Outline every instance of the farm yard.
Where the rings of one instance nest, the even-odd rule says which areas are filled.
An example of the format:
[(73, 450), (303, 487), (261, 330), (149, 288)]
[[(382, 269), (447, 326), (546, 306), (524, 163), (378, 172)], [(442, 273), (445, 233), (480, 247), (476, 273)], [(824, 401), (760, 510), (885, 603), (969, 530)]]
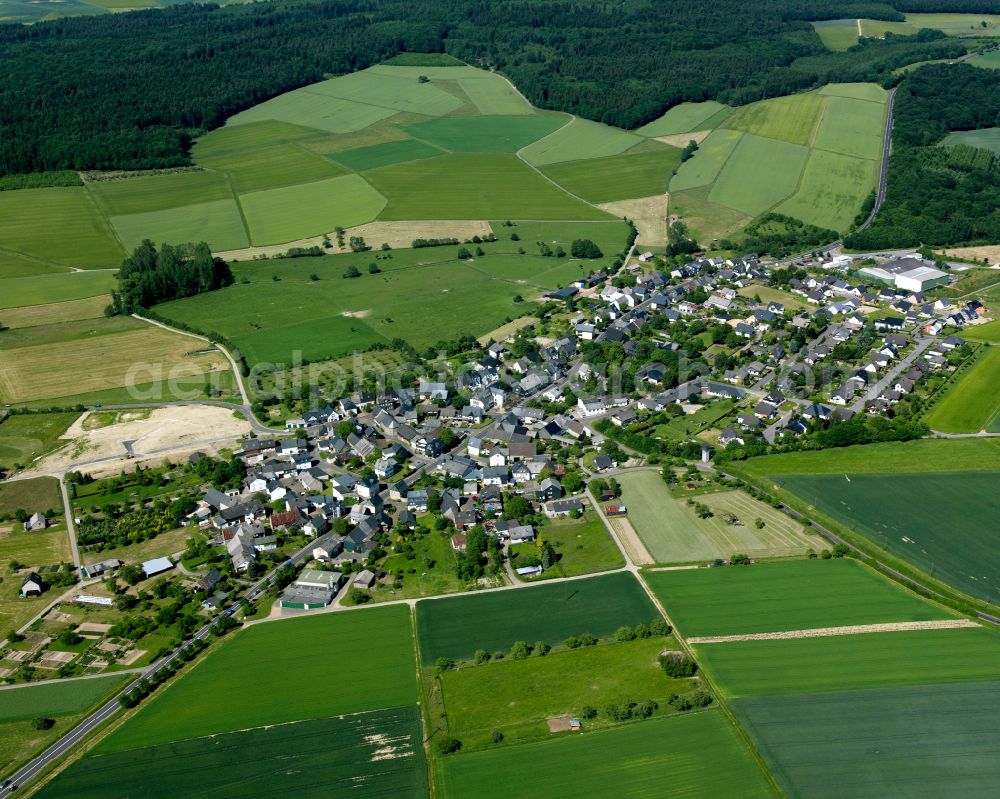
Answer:
[(775, 795), (764, 776), (747, 751), (733, 726), (717, 708), (679, 716), (659, 718), (579, 735), (564, 733), (566, 737), (451, 756), (439, 763), (439, 792), (446, 799), (462, 799), (472, 795), (485, 799), (515, 795), (528, 799), (568, 799), (586, 795), (613, 794), (641, 799), (665, 799), (703, 795), (726, 799), (761, 799)]
[[(727, 558), (737, 553), (745, 553), (755, 557), (802, 555), (820, 544), (815, 537), (805, 535), (801, 526), (741, 492), (727, 492), (699, 495), (696, 500), (710, 507), (714, 516), (701, 520), (681, 501), (673, 497), (659, 474), (652, 471), (621, 473), (616, 477), (622, 488), (622, 498), (628, 509), (628, 520), (655, 562), (666, 563), (687, 563)], [(759, 517), (765, 524), (758, 528), (755, 523)]]
[(882, 623), (955, 618), (954, 613), (909, 593), (859, 562), (851, 559), (816, 560), (765, 563), (744, 567), (662, 571), (646, 570), (643, 576), (684, 636), (721, 636)]
[(417, 630), (421, 659), (424, 664), (432, 664), (443, 656), (457, 661), (471, 659), (476, 650), (507, 651), (517, 641), (543, 641), (555, 647), (561, 645), (569, 637), (589, 633), (600, 639), (611, 638), (621, 625), (647, 624), (659, 614), (635, 578), (629, 573), (621, 573), (534, 586), (520, 590), (481, 593), (460, 597), (419, 601), (417, 605)]

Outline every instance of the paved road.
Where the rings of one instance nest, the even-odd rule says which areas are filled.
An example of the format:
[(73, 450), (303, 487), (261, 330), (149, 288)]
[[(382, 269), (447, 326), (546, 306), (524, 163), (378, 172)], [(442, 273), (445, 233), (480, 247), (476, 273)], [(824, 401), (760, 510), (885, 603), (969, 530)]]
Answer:
[(873, 222), (884, 201), (887, 187), (888, 170), (891, 147), (891, 140), (894, 122), (893, 114), (896, 91), (894, 87), (889, 93), (887, 107), (887, 121), (884, 134), (879, 177), (874, 205), (868, 217), (858, 229), (860, 231), (867, 229)]
[(882, 392), (891, 387), (893, 383), (903, 372), (908, 370), (912, 365), (935, 340), (932, 336), (917, 338), (914, 348), (905, 356), (892, 366), (886, 374), (873, 385), (868, 388), (850, 407), (855, 413), (863, 412), (867, 401), (877, 398)]

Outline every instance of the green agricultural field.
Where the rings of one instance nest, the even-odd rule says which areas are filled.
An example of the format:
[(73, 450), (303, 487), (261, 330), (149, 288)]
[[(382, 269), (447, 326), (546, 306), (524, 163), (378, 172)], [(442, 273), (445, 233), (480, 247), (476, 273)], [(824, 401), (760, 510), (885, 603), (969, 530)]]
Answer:
[(817, 149), (810, 152), (797, 192), (777, 207), (776, 211), (814, 225), (839, 231), (845, 231), (850, 227), (864, 200), (875, 186), (878, 172), (878, 162)]
[(443, 117), (403, 126), (404, 130), (415, 138), (445, 150), (455, 152), (515, 152), (560, 128), (565, 124), (565, 119), (559, 116), (518, 115), (514, 116)]
[(215, 172), (203, 171), (185, 171), (165, 174), (132, 177), (116, 180), (102, 180), (89, 183), (87, 187), (108, 216), (115, 216), (160, 211), (195, 204), (232, 199), (232, 191), (225, 176)]
[(417, 605), (417, 628), (422, 662), (430, 665), (442, 656), (456, 660), (471, 659), (476, 650), (507, 651), (518, 639), (533, 643), (540, 640), (558, 646), (568, 637), (589, 632), (599, 638), (610, 638), (619, 626), (647, 623), (657, 616), (657, 611), (636, 579), (629, 573), (621, 573), (556, 583), (543, 584), (522, 589), (497, 591), (444, 599), (422, 600)]
[(618, 200), (653, 196), (665, 193), (672, 174), (680, 163), (680, 149), (666, 145), (655, 150), (598, 159), (560, 163), (546, 167), (544, 173), (572, 193), (594, 203), (611, 202)]
[(708, 201), (709, 187), (703, 187), (680, 192), (670, 191), (669, 212), (681, 216), (688, 227), (704, 245), (715, 249), (720, 239), (731, 237), (753, 220), (751, 217), (733, 209)]
[(609, 264), (614, 260), (610, 257), (596, 261), (585, 259), (556, 258), (533, 255), (490, 255), (484, 258), (478, 258), (468, 263), (467, 268), (481, 273), (490, 278), (521, 283), (541, 289), (550, 290), (566, 285), (575, 279), (587, 275), (595, 269)]
[(842, 480), (845, 474), (866, 473), (903, 473), (1000, 471), (1000, 442), (987, 439), (926, 439), (917, 441), (884, 443), (807, 452), (788, 453), (754, 458), (732, 467), (735, 471), (770, 477), (778, 481), (785, 475), (835, 475)]
[(963, 337), (971, 341), (976, 341), (990, 343), (1000, 343), (1000, 320), (995, 320), (979, 326), (973, 327), (963, 331)]
[[(431, 116), (439, 116), (455, 111), (463, 103), (458, 97), (435, 85), (435, 75), (428, 83), (421, 83), (409, 68), (382, 67), (369, 69), (349, 74), (299, 89), (315, 96), (335, 97), (368, 105), (378, 106), (395, 111), (416, 113)], [(455, 74), (449, 67), (448, 78)]]
[(240, 202), (249, 228), (252, 241), (255, 245), (278, 244), (330, 232), (337, 227), (349, 227), (371, 221), (375, 218), (385, 205), (386, 200), (359, 175), (345, 175), (316, 182), (241, 195)]
[(695, 649), (699, 663), (713, 675), (722, 692), (731, 696), (763, 696), (940, 683), (979, 682), (996, 678), (996, 665), (1000, 656), (1000, 634), (991, 629), (975, 628), (884, 632), (830, 637), (757, 640), (697, 645)]
[(982, 521), (1000, 515), (1000, 495), (997, 491), (997, 472), (890, 474), (789, 475), (775, 478), (780, 485), (834, 520), (862, 534), (884, 549), (972, 596), (995, 603), (1000, 601), (1000, 553), (993, 528)]
[(508, 659), (442, 672), (439, 678), (450, 734), (460, 739), (465, 747), (489, 744), (491, 732), (499, 728), (508, 742), (526, 736), (543, 737), (547, 732), (546, 719), (564, 715), (579, 716), (585, 706), (600, 708), (613, 704), (654, 699), (666, 711), (671, 710), (667, 704), (671, 695), (692, 690), (691, 680), (667, 678), (656, 657), (667, 648), (676, 648), (672, 641), (658, 637), (569, 650), (523, 660)]
[(366, 178), (390, 201), (379, 218), (386, 220), (432, 219), (491, 219), (502, 218), (602, 220), (610, 218), (606, 213), (571, 197), (554, 186), (512, 154), (454, 154), (446, 156), (385, 167), (364, 173)]
[(964, 144), (973, 147), (991, 150), (995, 153), (1000, 154), (1000, 128), (995, 127), (966, 131), (957, 131), (948, 134), (942, 142), (943, 146), (953, 146), (959, 144)]
[(223, 169), (228, 176), (234, 191), (241, 194), (314, 182), (338, 176), (346, 173), (345, 169), (296, 143), (287, 143), (257, 149), (223, 157), (213, 158), (208, 162), (215, 164), (214, 168)]
[(833, 83), (823, 86), (819, 91), (819, 95), (843, 97), (879, 103), (886, 105), (888, 98), (888, 92), (878, 84), (872, 83)]
[(708, 200), (754, 216), (761, 214), (792, 194), (797, 188), (800, 176), (810, 151), (805, 147), (773, 139), (763, 138), (748, 133), (742, 137), (726, 163), (708, 195)]
[(36, 685), (28, 685), (0, 691), (0, 723), (43, 717), (64, 716), (82, 712), (123, 683), (124, 676), (113, 676), (53, 682)]
[(866, 19), (860, 19), (862, 35), (866, 37), (879, 38), (884, 38), (886, 33), (891, 33), (902, 36), (913, 35), (918, 32), (917, 27), (906, 22), (900, 22)]
[(788, 797), (879, 799), (889, 796), (961, 796), (970, 799), (987, 799), (995, 795), (1000, 775), (1000, 762), (994, 755), (1000, 742), (995, 721), (1000, 709), (1000, 682), (934, 685), (795, 696), (757, 697), (733, 701), (731, 706)]
[(731, 110), (730, 107), (714, 101), (707, 101), (695, 103), (682, 103), (669, 109), (663, 116), (639, 128), (635, 132), (639, 135), (650, 137), (668, 136), (709, 129), (714, 126), (707, 123), (721, 112)]
[[(714, 509), (715, 517), (699, 521), (690, 509), (672, 496), (658, 473), (650, 471), (620, 474), (617, 478), (622, 488), (622, 498), (628, 509), (627, 518), (650, 554), (657, 563), (685, 563), (726, 558), (741, 552), (757, 557), (802, 554), (817, 546), (817, 540), (803, 535), (801, 526), (741, 492), (726, 492), (701, 496), (696, 499)], [(724, 517), (733, 514), (742, 524), (729, 524)], [(757, 518), (765, 518), (765, 528), (757, 529), (754, 523)]]
[(702, 141), (694, 157), (680, 165), (670, 183), (670, 190), (674, 192), (709, 185), (716, 179), (743, 136), (742, 132), (725, 129), (720, 129), (712, 132)]
[(127, 249), (131, 251), (146, 238), (157, 244), (174, 244), (205, 241), (216, 251), (244, 248), (249, 244), (245, 227), (236, 201), (231, 198), (144, 213), (128, 214), (111, 218), (115, 229)]
[(576, 239), (589, 239), (595, 242), (606, 256), (621, 252), (625, 247), (629, 232), (627, 225), (621, 220), (601, 222), (542, 222), (516, 221), (509, 227), (502, 221), (490, 221), (491, 229), (500, 241), (492, 246), (499, 246), (514, 233), (519, 236), (520, 241), (510, 243), (510, 252), (516, 252), (519, 246), (524, 246), (526, 250), (534, 242), (543, 241), (551, 246), (562, 245), (565, 251), (569, 252), (572, 241)]
[(192, 156), (195, 162), (203, 167), (225, 171), (230, 164), (239, 162), (247, 155), (274, 145), (301, 142), (325, 135), (315, 128), (279, 121), (265, 120), (259, 122), (224, 126), (211, 131), (198, 139), (192, 146)]
[[(102, 216), (84, 187), (64, 187), (16, 190), (0, 192), (0, 216), (4, 221), (0, 234), (0, 247), (57, 264), (86, 268), (116, 267), (125, 255), (106, 221)], [(58, 220), (58, 234), (52, 232), (52, 220)]]
[[(252, 364), (262, 361), (287, 362), (295, 349), (307, 360), (322, 360), (401, 336), (420, 348), (464, 335), (480, 335), (498, 327), (507, 318), (532, 311), (534, 305), (512, 301), (519, 294), (529, 294), (525, 286), (505, 281), (492, 281), (488, 275), (465, 262), (454, 260), (455, 247), (427, 249), (429, 263), (418, 268), (391, 270), (375, 275), (367, 274), (367, 264), (375, 259), (369, 254), (269, 261), (265, 267), (253, 262), (235, 265), (236, 284), (229, 288), (158, 306), (158, 313), (196, 328), (217, 331), (234, 341)], [(354, 279), (344, 279), (343, 272), (353, 263), (364, 275)], [(454, 314), (455, 306), (468, 310), (468, 314)], [(518, 256), (491, 256), (479, 262)], [(287, 311), (284, 315), (274, 313), (276, 306)], [(321, 280), (311, 281), (308, 275), (316, 274)]]
[[(415, 704), (417, 698), (416, 671), (408, 606), (389, 606), (260, 624), (234, 634), (205, 658), (142, 706), (137, 716), (101, 742), (95, 752), (103, 754), (249, 728)], [(234, 675), (243, 673), (250, 663), (254, 664), (255, 691), (229, 690)], [(326, 651), (331, 657), (317, 655)]]
[(1000, 33), (1000, 15), (993, 14), (933, 13), (907, 13), (906, 22), (917, 29), (926, 28), (941, 30), (950, 36), (987, 37), (997, 37)]
[(105, 308), (111, 301), (110, 295), (99, 295), (77, 300), (5, 309), (0, 323), (10, 330), (102, 317)]
[(1000, 347), (987, 347), (970, 370), (950, 384), (946, 394), (931, 410), (924, 420), (932, 429), (952, 433), (972, 433), (989, 428), (1000, 412), (1000, 401), (995, 390), (1000, 383)]
[(886, 107), (885, 102), (873, 102), (841, 96), (830, 96), (827, 100), (827, 106), (813, 144), (816, 148), (855, 157), (874, 160), (881, 158)]
[(726, 124), (728, 128), (739, 130), (762, 137), (809, 147), (818, 122), (822, 118), (827, 99), (816, 92), (779, 97), (754, 103), (741, 107)]
[(393, 141), (335, 153), (328, 156), (352, 170), (361, 171), (443, 155), (441, 150), (421, 141), (406, 139), (408, 140)]
[(978, 55), (969, 59), (967, 63), (981, 68), (994, 69), (1000, 69), (1000, 51), (992, 51)]
[(354, 715), (316, 719), (256, 728), (204, 738), (196, 738), (129, 751), (94, 754), (72, 763), (37, 795), (41, 797), (62, 797), (70, 794), (81, 799), (106, 797), (109, 792), (162, 799), (184, 796), (293, 796), (314, 799), (347, 792), (362, 799), (390, 796), (427, 797), (428, 789), (419, 715), (415, 705)]
[(0, 279), (58, 273), (69, 273), (71, 268), (23, 256), (7, 251), (0, 251)]
[(526, 147), (520, 154), (531, 164), (539, 167), (561, 162), (620, 155), (631, 148), (642, 143), (644, 139), (632, 133), (580, 118), (575, 118), (568, 124), (544, 139)]
[(858, 40), (858, 27), (856, 19), (837, 19), (833, 20), (817, 21), (811, 23), (825, 46), (831, 51), (844, 51), (857, 44)]
[(16, 464), (26, 464), (55, 448), (60, 438), (80, 414), (75, 413), (62, 413), (13, 415), (0, 422), (0, 466), (12, 467)]
[(688, 637), (736, 635), (854, 625), (953, 618), (955, 614), (910, 593), (853, 559), (821, 560), (817, 559), (758, 564), (752, 566), (670, 571), (646, 570), (644, 577), (682, 634)]
[(447, 757), (440, 762), (437, 782), (442, 799), (465, 799), (473, 795), (482, 799), (517, 796), (521, 799), (573, 799), (584, 796), (615, 795), (637, 799), (675, 799), (702, 796), (718, 799), (761, 799), (775, 795), (734, 728), (720, 710), (711, 710), (646, 721), (578, 735), (563, 734), (561, 738)]
[(480, 114), (489, 115), (501, 115), (532, 114), (534, 110), (523, 96), (502, 76), (482, 72), (477, 70), (475, 75), (458, 78), (458, 85), (473, 102)]
[(62, 510), (62, 501), (58, 481), (54, 478), (41, 477), (31, 479), (0, 483), (0, 516), (12, 516), (19, 508), (31, 513), (36, 512), (44, 512), (49, 509)]

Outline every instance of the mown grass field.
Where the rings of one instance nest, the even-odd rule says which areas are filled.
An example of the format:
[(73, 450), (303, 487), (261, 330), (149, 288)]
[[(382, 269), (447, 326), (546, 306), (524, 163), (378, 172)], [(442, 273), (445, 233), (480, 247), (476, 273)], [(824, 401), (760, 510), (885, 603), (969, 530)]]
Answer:
[(1000, 774), (1000, 762), (994, 755), (1000, 742), (995, 720), (1000, 709), (1000, 682), (946, 684), (793, 696), (757, 697), (733, 701), (731, 706), (788, 797), (880, 799), (889, 796), (958, 796), (980, 799), (993, 797)]
[[(96, 753), (117, 752), (253, 727), (410, 705), (416, 702), (416, 670), (408, 606), (391, 606), (261, 624), (234, 634), (175, 682), (145, 703), (137, 716), (100, 743)], [(254, 691), (231, 690), (233, 675), (244, 673), (248, 664), (254, 664)], [(333, 660), (321, 653), (333, 654)]]
[(447, 151), (456, 152), (514, 152), (560, 128), (565, 124), (565, 119), (559, 116), (515, 115), (516, 116), (442, 117), (403, 126), (404, 130), (418, 140), (423, 141)]
[(718, 176), (727, 161), (735, 149), (743, 134), (739, 131), (720, 129), (711, 132), (701, 143), (696, 157), (688, 160), (679, 166), (676, 173), (670, 182), (670, 189), (675, 192), (697, 187), (710, 185)]
[(701, 712), (650, 720), (580, 735), (568, 735), (550, 740), (447, 757), (439, 765), (438, 793), (445, 799), (507, 797), (516, 795), (522, 799), (572, 799), (576, 797), (610, 794), (639, 799), (667, 799), (706, 795), (722, 799), (759, 799), (775, 795), (731, 724), (718, 709)]
[(673, 171), (680, 163), (680, 149), (666, 145), (653, 150), (604, 158), (555, 164), (544, 169), (545, 174), (572, 193), (594, 203), (610, 202), (618, 200), (651, 196), (665, 193)]
[(59, 438), (77, 418), (78, 414), (74, 412), (62, 413), (19, 415), (12, 415), (0, 422), (0, 465), (11, 467), (17, 464), (26, 464), (42, 454), (54, 448)]
[(866, 624), (952, 618), (955, 614), (909, 593), (857, 561), (847, 558), (834, 560), (807, 560), (757, 564), (752, 566), (672, 571), (645, 571), (644, 577), (682, 634), (688, 637), (734, 635)]
[(975, 682), (996, 679), (996, 662), (1000, 656), (1000, 633), (984, 628), (885, 632), (832, 637), (759, 640), (697, 645), (696, 657), (703, 668), (710, 671), (722, 692), (734, 697), (823, 692), (910, 685)]
[(12, 330), (97, 318), (103, 315), (104, 308), (112, 301), (110, 295), (99, 295), (77, 300), (7, 309), (3, 311), (2, 323), (8, 330)]
[[(645, 471), (621, 474), (616, 477), (622, 487), (622, 498), (628, 509), (627, 517), (655, 562), (666, 563), (687, 563), (727, 558), (739, 552), (758, 557), (798, 554), (804, 554), (818, 542), (802, 534), (801, 526), (741, 492), (727, 492), (698, 496), (697, 501), (711, 506), (716, 515), (706, 520), (698, 520), (692, 510), (672, 496), (658, 473)], [(728, 524), (724, 514), (734, 514), (743, 525)], [(764, 519), (765, 527), (757, 530), (755, 522), (758, 517)]]
[(1000, 16), (993, 14), (963, 13), (906, 13), (906, 22), (918, 29), (923, 28), (929, 28), (941, 30), (950, 36), (993, 37), (1000, 35)]
[[(16, 510), (23, 509), (30, 513), (43, 512), (50, 508), (61, 510), (62, 503), (58, 480), (50, 477), (41, 477), (32, 479), (6, 482), (0, 484), (0, 516), (13, 515)], [(16, 549), (18, 540), (24, 541), (35, 540), (34, 536), (25, 533), (24, 536), (16, 535), (12, 538), (6, 540), (6, 544)], [(40, 540), (48, 537), (43, 535), (36, 537)], [(0, 557), (0, 562), (4, 562)]]
[(826, 100), (826, 106), (821, 123), (816, 131), (813, 146), (818, 149), (869, 160), (879, 159), (882, 151), (882, 137), (885, 121), (885, 100), (873, 101), (832, 94)]
[(386, 199), (359, 175), (346, 175), (309, 183), (240, 195), (240, 203), (249, 228), (252, 243), (256, 245), (278, 244), (333, 231), (337, 227), (350, 227), (374, 220), (386, 203)]
[(990, 428), (1000, 411), (1000, 400), (995, 389), (1000, 383), (1000, 347), (987, 347), (973, 367), (957, 380), (950, 384), (946, 394), (926, 415), (925, 422), (934, 430), (956, 433), (971, 433)]
[(507, 659), (445, 672), (439, 678), (447, 717), (449, 734), (459, 738), (465, 747), (490, 745), (492, 731), (499, 729), (510, 742), (520, 737), (543, 737), (548, 733), (545, 719), (563, 715), (579, 717), (585, 707), (603, 708), (609, 704), (655, 699), (667, 713), (669, 696), (692, 690), (692, 680), (667, 678), (656, 658), (665, 649), (677, 648), (671, 639), (651, 638), (564, 651), (524, 660)]
[(614, 156), (622, 154), (631, 148), (642, 143), (644, 139), (634, 134), (585, 119), (576, 118), (554, 133), (522, 150), (521, 156), (531, 164), (539, 167), (561, 162)]
[(715, 101), (682, 103), (669, 109), (664, 115), (634, 131), (641, 136), (654, 137), (674, 135), (707, 129), (715, 126), (709, 123), (722, 112), (730, 110), (729, 106), (724, 105)]
[(205, 241), (215, 250), (239, 249), (248, 246), (249, 242), (239, 207), (234, 199), (230, 198), (156, 211), (112, 217), (112, 221), (119, 236), (128, 250), (133, 250), (145, 239), (153, 240), (155, 244), (197, 242)]
[[(147, 326), (125, 332), (113, 332), (97, 336), (86, 334), (87, 325), (79, 323), (63, 323), (75, 327), (68, 340), (4, 349), (0, 370), (0, 401), (21, 403), (113, 388), (127, 388), (131, 385), (178, 376), (192, 376), (229, 370), (228, 360), (217, 350), (204, 352), (205, 344), (168, 331)], [(99, 330), (105, 323), (114, 326), (114, 320), (92, 320), (93, 327)], [(41, 363), (46, 364), (46, 369), (38, 370)]]
[(610, 638), (621, 625), (648, 624), (658, 613), (635, 577), (623, 572), (560, 583), (543, 584), (522, 589), (473, 594), (461, 597), (421, 601), (417, 605), (417, 626), (421, 660), (429, 665), (442, 656), (456, 660), (471, 659), (476, 650), (507, 651), (518, 639), (533, 643), (540, 640), (554, 646), (562, 644), (567, 637), (590, 633), (599, 638)]
[(323, 718), (233, 732), (213, 737), (191, 739), (121, 752), (94, 754), (77, 761), (41, 790), (39, 797), (61, 797), (70, 794), (81, 799), (106, 797), (108, 792), (162, 799), (196, 795), (241, 796), (258, 795), (320, 797), (347, 792), (362, 799), (390, 796), (427, 797), (428, 789), (419, 715), (414, 705), (335, 718)]
[(1000, 511), (1000, 493), (996, 492), (997, 472), (954, 472), (918, 474), (787, 475), (776, 479), (780, 485), (838, 522), (860, 533), (895, 555), (972, 596), (992, 602), (1000, 601), (1000, 554), (993, 529), (982, 520), (995, 518)]
[(858, 28), (856, 19), (838, 19), (834, 20), (815, 21), (811, 23), (825, 46), (831, 51), (844, 51), (857, 44), (858, 40)]
[(125, 681), (122, 675), (23, 686), (0, 691), (0, 723), (43, 717), (65, 716), (81, 712)]
[(992, 51), (977, 55), (969, 59), (968, 63), (977, 67), (989, 69), (1000, 69), (1000, 51)]
[(366, 172), (364, 176), (389, 202), (379, 218), (389, 220), (424, 219), (485, 219), (508, 218), (574, 220), (599, 220), (609, 218), (607, 214), (565, 194), (511, 154), (483, 154), (457, 153), (450, 155), (389, 166)]
[(798, 311), (810, 306), (799, 297), (784, 290), (761, 284), (751, 284), (737, 291), (740, 295), (752, 298), (759, 297), (761, 302), (765, 303), (778, 302), (785, 306), (786, 310)]
[[(0, 216), (4, 221), (0, 236), (0, 246), (53, 263), (84, 268), (117, 267), (122, 259), (124, 252), (84, 187), (60, 187), (0, 192)], [(52, 231), (52, 220), (58, 220), (58, 231)]]
[(232, 198), (232, 191), (225, 176), (217, 172), (203, 171), (186, 171), (156, 175), (151, 175), (115, 180), (102, 180), (89, 183), (88, 189), (109, 216), (143, 213)]

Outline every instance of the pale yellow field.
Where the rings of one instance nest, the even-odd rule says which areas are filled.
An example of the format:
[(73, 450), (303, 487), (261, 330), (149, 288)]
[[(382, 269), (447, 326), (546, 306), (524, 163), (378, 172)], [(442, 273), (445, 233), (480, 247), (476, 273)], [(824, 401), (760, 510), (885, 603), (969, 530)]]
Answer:
[(637, 241), (638, 245), (661, 246), (666, 245), (666, 218), (668, 206), (668, 194), (662, 194), (649, 197), (605, 203), (597, 206), (619, 217), (628, 217), (636, 226), (638, 234)]
[(0, 321), (5, 327), (13, 329), (103, 317), (104, 308), (110, 303), (110, 295), (99, 295), (99, 296), (64, 302), (4, 309)]
[(188, 338), (158, 328), (102, 336), (98, 338), (32, 346), (4, 351), (0, 366), (0, 400), (16, 403), (93, 392), (185, 376), (190, 376), (228, 369), (228, 363), (220, 351), (199, 352), (205, 345)]

